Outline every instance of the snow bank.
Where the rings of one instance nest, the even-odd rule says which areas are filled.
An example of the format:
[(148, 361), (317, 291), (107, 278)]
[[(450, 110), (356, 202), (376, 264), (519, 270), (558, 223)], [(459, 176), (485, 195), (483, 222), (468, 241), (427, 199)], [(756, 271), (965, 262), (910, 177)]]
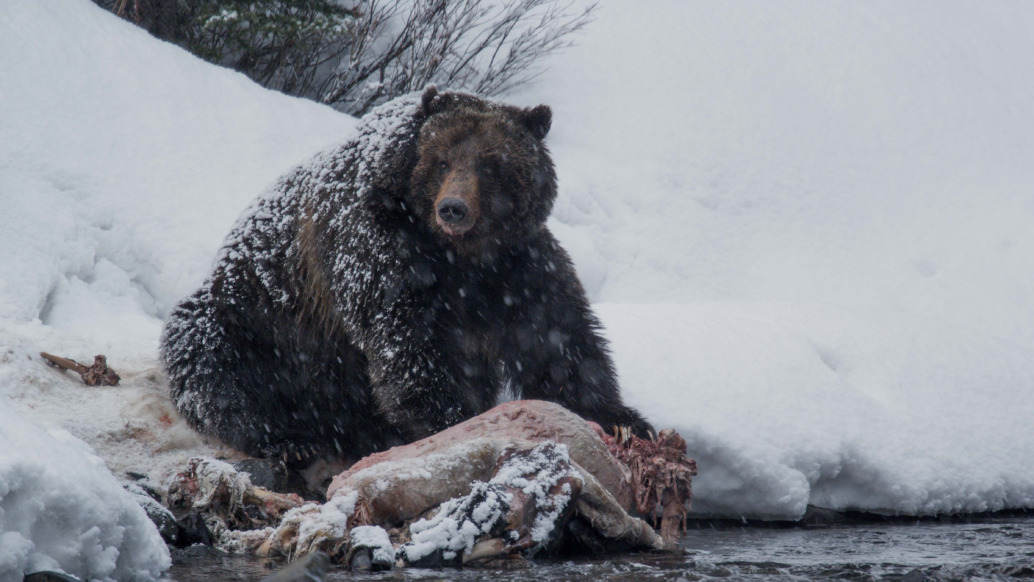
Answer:
[(554, 223), (595, 300), (611, 302), (776, 301), (829, 303), (852, 308), (890, 309), (955, 323), (1034, 349), (1034, 268), (1033, 196), (1034, 160), (1034, 76), (1018, 74), (1034, 65), (1034, 7), (1024, 2), (944, 1), (835, 3), (808, 0), (723, 2), (669, 0), (632, 7), (606, 3), (578, 47), (566, 52), (521, 103), (550, 102), (555, 114), (550, 140), (562, 188)]
[[(0, 580), (18, 579), (24, 569), (57, 569), (97, 579), (154, 579), (170, 562), (155, 528), (86, 446), (66, 434), (62, 443), (34, 424), (62, 427), (87, 442), (119, 476), (131, 469), (160, 478), (191, 456), (213, 454), (217, 449), (193, 435), (170, 407), (156, 364), (158, 335), (165, 312), (204, 278), (216, 250), (238, 214), (258, 192), (293, 165), (349, 133), (355, 121), (324, 107), (259, 89), (244, 77), (206, 64), (82, 0), (4, 3), (0, 22), (0, 306)], [(119, 388), (87, 390), (75, 378), (45, 367), (37, 355), (43, 350), (89, 362), (95, 353), (105, 353), (124, 378)]]
[(608, 327), (629, 403), (648, 411), (656, 425), (677, 428), (701, 468), (693, 483), (693, 510), (696, 515), (775, 517), (800, 517), (808, 503), (822, 507), (910, 514), (948, 514), (1034, 506), (1034, 441), (1026, 437), (1034, 409), (1029, 387), (1034, 386), (1034, 364), (1029, 353), (966, 329), (889, 312), (859, 312), (838, 307), (801, 304), (694, 303), (641, 305), (605, 304), (597, 306)]
[(639, 5), (605, 4), (578, 46), (554, 61), (537, 86), (516, 97), (522, 104), (549, 103), (555, 110), (550, 141), (559, 172), (561, 196), (551, 226), (570, 252), (606, 324), (627, 399), (660, 426), (675, 426), (686, 438), (701, 470), (694, 482), (694, 509), (705, 514), (798, 517), (806, 504), (905, 513), (970, 511), (1029, 506), (1034, 498), (1034, 442), (1028, 437), (1034, 381), (1034, 197), (1034, 77), (1018, 73), (1034, 66), (1034, 6), (1021, 2), (871, 2), (848, 4), (793, 0), (779, 3), (667, 1)]
[(21, 580), (23, 574), (41, 570), (62, 571), (85, 580), (156, 580), (171, 564), (168, 549), (144, 511), (83, 442), (61, 430), (49, 432), (22, 417), (12, 409), (5, 398), (0, 398), (0, 513), (0, 580)]
[[(206, 452), (167, 405), (157, 363), (157, 340), (164, 314), (207, 276), (213, 257), (239, 213), (278, 176), (326, 145), (347, 137), (356, 122), (323, 106), (262, 90), (241, 75), (208, 65), (176, 47), (156, 40), (85, 0), (13, 3), (0, 13), (0, 136), (0, 249), (0, 344), (8, 350), (0, 370), (0, 390), (36, 419), (62, 426), (88, 442), (113, 468), (146, 471), (158, 460), (165, 465)], [(123, 376), (123, 388), (85, 392), (73, 381), (43, 366), (36, 356), (42, 350), (85, 361), (102, 352)], [(132, 436), (153, 438), (143, 444)]]
[(0, 84), (0, 204), (5, 210), (0, 229), (0, 245), (6, 252), (0, 264), (0, 319), (19, 322), (38, 320), (83, 339), (93, 350), (151, 356), (162, 318), (177, 301), (200, 285), (220, 244), (241, 211), (264, 187), (315, 151), (348, 135), (355, 121), (319, 105), (259, 89), (244, 76), (209, 65), (82, 0), (13, 3), (0, 14), (0, 52), (4, 74)]
[[(549, 141), (560, 174), (561, 194), (551, 226), (571, 253), (608, 329), (627, 399), (660, 425), (678, 428), (700, 463), (693, 505), (702, 514), (797, 517), (807, 504), (906, 513), (965, 511), (1034, 506), (1034, 445), (1028, 435), (1034, 372), (1034, 266), (1034, 76), (1034, 5), (1020, 1), (827, 4), (819, 1), (668, 2), (605, 5), (578, 45), (557, 58), (538, 84), (511, 100), (554, 107), (554, 126)], [(347, 138), (355, 121), (320, 106), (275, 95), (153, 39), (82, 0), (8, 3), (0, 17), (0, 249), (0, 390), (24, 416), (65, 428), (94, 448), (112, 469), (152, 471), (218, 450), (192, 436), (169, 409), (160, 376), (153, 373), (160, 322), (175, 301), (199, 285), (236, 216), (276, 177), (324, 146)], [(125, 379), (124, 388), (86, 391), (33, 358), (42, 349), (88, 361), (102, 351)]]

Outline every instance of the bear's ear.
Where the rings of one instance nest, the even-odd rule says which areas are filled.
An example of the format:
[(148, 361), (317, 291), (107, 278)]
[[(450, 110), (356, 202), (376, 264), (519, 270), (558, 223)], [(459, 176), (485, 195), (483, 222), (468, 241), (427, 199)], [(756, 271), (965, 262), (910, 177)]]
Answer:
[(436, 106), (435, 102), (439, 95), (436, 85), (430, 85), (425, 90), (421, 99), (422, 109), (425, 116), (430, 117), (435, 111)]
[(552, 116), (550, 107), (545, 105), (539, 105), (533, 108), (520, 110), (520, 118), (523, 123), (537, 139), (544, 139), (550, 129)]

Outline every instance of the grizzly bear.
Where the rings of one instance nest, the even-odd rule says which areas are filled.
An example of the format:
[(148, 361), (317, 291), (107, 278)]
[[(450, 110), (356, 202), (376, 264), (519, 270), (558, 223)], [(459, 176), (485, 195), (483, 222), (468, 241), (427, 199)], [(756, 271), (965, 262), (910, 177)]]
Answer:
[(551, 110), (545, 106), (523, 109), (464, 94), (429, 89), (382, 105), (361, 120), (356, 137), (285, 176), (245, 212), (227, 239), (209, 279), (170, 313), (162, 336), (161, 353), (176, 406), (193, 426), (250, 454), (304, 460), (317, 456), (354, 457), (427, 436), (491, 408), (504, 391), (519, 398), (551, 400), (606, 427), (627, 426), (642, 436), (652, 427), (637, 412), (623, 404), (607, 347), (569, 258), (545, 225), (556, 196), (556, 175), (544, 139), (551, 125)]

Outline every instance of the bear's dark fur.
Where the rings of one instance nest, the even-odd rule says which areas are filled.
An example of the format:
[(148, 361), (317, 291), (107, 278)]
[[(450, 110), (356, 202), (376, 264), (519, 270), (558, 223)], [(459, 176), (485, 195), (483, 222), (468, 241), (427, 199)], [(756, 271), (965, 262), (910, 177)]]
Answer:
[(193, 426), (256, 456), (357, 456), (431, 434), (491, 408), (504, 386), (520, 397), (554, 401), (604, 426), (629, 426), (642, 435), (650, 428), (638, 413), (622, 404), (611, 359), (569, 258), (545, 226), (557, 192), (553, 163), (542, 141), (551, 126), (548, 107), (521, 109), (458, 93), (438, 93), (434, 88), (387, 103), (363, 118), (356, 137), (289, 174), (244, 214), (224, 245), (211, 278), (169, 314), (160, 350), (177, 407)]

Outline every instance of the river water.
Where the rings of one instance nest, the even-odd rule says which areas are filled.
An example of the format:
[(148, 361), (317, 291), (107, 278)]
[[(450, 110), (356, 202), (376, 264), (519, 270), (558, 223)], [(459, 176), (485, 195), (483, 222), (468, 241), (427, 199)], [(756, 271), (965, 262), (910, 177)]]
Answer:
[[(730, 527), (692, 529), (680, 539), (681, 552), (628, 554), (617, 557), (571, 560), (535, 559), (520, 569), (403, 569), (373, 574), (355, 574), (342, 570), (332, 571), (325, 579), (329, 581), (360, 580), (489, 580), (493, 582), (595, 580), (631, 582), (721, 580), (843, 580), (856, 581), (905, 579), (909, 582), (940, 580), (1007, 580), (1034, 579), (1034, 518), (1029, 517), (986, 518), (972, 523), (931, 523), (834, 526), (819, 528)], [(245, 557), (194, 556), (177, 554), (167, 580), (179, 582), (256, 581), (269, 574), (276, 564)]]

